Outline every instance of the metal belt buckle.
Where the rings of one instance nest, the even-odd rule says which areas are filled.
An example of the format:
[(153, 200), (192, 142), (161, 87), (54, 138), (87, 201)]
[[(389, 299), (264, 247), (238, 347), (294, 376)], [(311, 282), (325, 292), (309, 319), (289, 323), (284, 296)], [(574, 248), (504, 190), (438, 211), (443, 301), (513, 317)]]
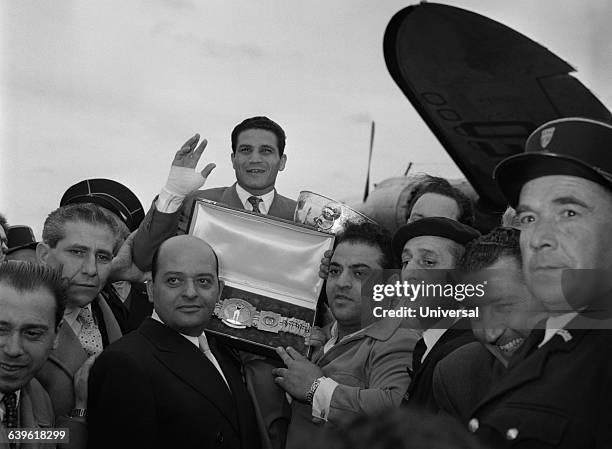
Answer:
[(228, 298), (223, 301), (219, 315), (223, 323), (230, 327), (238, 329), (244, 329), (252, 324), (253, 316), (256, 309), (250, 303), (245, 300), (236, 298)]

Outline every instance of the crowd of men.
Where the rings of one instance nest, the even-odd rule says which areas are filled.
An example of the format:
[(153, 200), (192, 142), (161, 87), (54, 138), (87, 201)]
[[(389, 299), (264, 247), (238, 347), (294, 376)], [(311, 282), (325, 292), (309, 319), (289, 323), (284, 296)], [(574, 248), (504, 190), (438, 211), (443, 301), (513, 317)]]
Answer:
[[(195, 171), (208, 143), (196, 133), (176, 153), (166, 182), (146, 215), (137, 197), (123, 185), (106, 179), (89, 179), (71, 186), (45, 221), (40, 242), (26, 225), (10, 226), (0, 214), (0, 447), (152, 448), (197, 447), (288, 449), (321, 447), (354, 448), (612, 448), (612, 318), (609, 282), (612, 263), (612, 157), (612, 125), (583, 118), (564, 118), (541, 125), (526, 141), (524, 153), (503, 160), (492, 174), (510, 206), (499, 226), (483, 236), (475, 228), (472, 201), (442, 178), (428, 177), (414, 192), (407, 207), (407, 223), (392, 233), (373, 223), (349, 224), (336, 236), (333, 251), (326, 253), (317, 269), (324, 281), (322, 312), (305, 343), (313, 348), (309, 358), (291, 347), (278, 347), (274, 358), (239, 350), (205, 331), (225, 285), (219, 274), (219, 257), (207, 241), (183, 233), (193, 201), (201, 197), (236, 208), (291, 221), (297, 203), (275, 192), (275, 180), (287, 163), (285, 130), (267, 117), (252, 117), (238, 124), (231, 134), (231, 161), (237, 177), (233, 186), (202, 189), (215, 164)], [(476, 298), (390, 298), (394, 309), (427, 307), (433, 302), (446, 312), (478, 311), (470, 315), (367, 318), (373, 299), (365, 293), (373, 275), (393, 281), (426, 285), (438, 283), (486, 285), (486, 294)], [(15, 430), (68, 429), (70, 442), (14, 440)]]

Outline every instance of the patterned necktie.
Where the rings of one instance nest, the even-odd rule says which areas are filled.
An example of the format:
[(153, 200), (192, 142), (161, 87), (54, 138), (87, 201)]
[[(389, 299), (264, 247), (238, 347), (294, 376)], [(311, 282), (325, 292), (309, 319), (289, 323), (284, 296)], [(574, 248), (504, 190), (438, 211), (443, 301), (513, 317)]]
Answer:
[(261, 212), (259, 208), (259, 203), (263, 202), (262, 201), (262, 199), (258, 197), (254, 196), (250, 196), (248, 199), (248, 202), (252, 205), (253, 209), (253, 212), (261, 214)]
[(2, 400), (4, 405), (5, 411), (4, 423), (6, 428), (17, 428), (18, 424), (17, 405), (17, 396), (15, 392), (5, 394)]
[(103, 349), (102, 338), (99, 330), (94, 321), (92, 313), (89, 307), (83, 307), (79, 313), (77, 320), (82, 326), (79, 335), (79, 341), (89, 357), (101, 353)]

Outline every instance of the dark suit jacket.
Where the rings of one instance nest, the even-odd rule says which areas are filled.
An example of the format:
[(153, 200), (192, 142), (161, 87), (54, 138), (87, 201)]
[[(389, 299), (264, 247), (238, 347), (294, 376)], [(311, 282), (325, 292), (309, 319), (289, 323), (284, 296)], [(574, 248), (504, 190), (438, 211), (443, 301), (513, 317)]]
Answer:
[[(548, 448), (569, 449), (612, 448), (612, 334), (612, 330), (591, 330), (577, 329), (566, 331), (565, 338), (557, 334), (544, 345), (513, 365), (512, 360), (506, 375), (493, 386), (472, 412), (470, 429), (475, 430), (486, 441), (493, 445), (502, 441), (509, 447), (525, 449), (544, 449)], [(508, 435), (517, 437), (507, 441)]]
[(103, 289), (101, 293), (111, 309), (119, 325), (123, 335), (124, 335), (138, 328), (145, 318), (150, 317), (152, 313), (153, 305), (149, 300), (145, 284), (138, 282), (132, 282), (129, 294), (125, 301), (122, 301), (119, 295), (111, 283), (107, 284)]
[(439, 362), (434, 370), (433, 383), (433, 393), (438, 409), (450, 415), (467, 422), (470, 413), (473, 409), (485, 396), (493, 384), (501, 378), (506, 372), (506, 367), (492, 352), (479, 342), (472, 342), (460, 347)]
[(436, 413), (438, 410), (433, 393), (433, 376), (435, 368), (438, 362), (458, 348), (468, 343), (476, 341), (467, 318), (462, 318), (444, 333), (428, 353), (418, 370), (413, 373), (412, 380), (405, 398), (402, 405), (424, 409)]
[(217, 370), (201, 351), (177, 332), (157, 321), (147, 318), (139, 328), (107, 348), (96, 360), (89, 377), (88, 416), (89, 448), (213, 448), (259, 448), (259, 440), (253, 408), (242, 379), (238, 360), (223, 346), (216, 347), (211, 338), (210, 346), (222, 369), (231, 388), (231, 394)]
[[(186, 227), (194, 200), (200, 198), (218, 202), (236, 208), (243, 209), (243, 205), (239, 198), (235, 184), (229, 187), (215, 188), (198, 191), (193, 195), (186, 198), (181, 209), (174, 213), (170, 214), (161, 213), (156, 210), (154, 202), (141, 223), (133, 241), (133, 249), (132, 253), (134, 262), (142, 271), (150, 271), (152, 258), (155, 251), (166, 239), (176, 235), (180, 222)], [(293, 220), (296, 202), (281, 195), (276, 192), (268, 214), (275, 217), (289, 220)]]

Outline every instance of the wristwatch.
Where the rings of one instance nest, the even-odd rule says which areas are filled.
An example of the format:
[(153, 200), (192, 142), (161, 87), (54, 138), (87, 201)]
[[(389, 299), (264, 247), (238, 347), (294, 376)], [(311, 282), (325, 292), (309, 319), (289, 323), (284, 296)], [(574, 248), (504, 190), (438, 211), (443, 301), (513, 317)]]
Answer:
[(305, 337), (310, 333), (311, 327), (306, 321), (295, 318), (282, 317), (279, 313), (268, 311), (258, 311), (254, 306), (244, 299), (234, 298), (227, 298), (217, 302), (213, 313), (227, 326), (238, 329), (244, 329), (248, 327), (255, 327), (259, 330), (276, 333), (280, 332), (284, 332)]
[(313, 401), (314, 395), (317, 389), (322, 381), (325, 377), (323, 376), (314, 380), (309, 390), (306, 394), (306, 402), (311, 405)]

